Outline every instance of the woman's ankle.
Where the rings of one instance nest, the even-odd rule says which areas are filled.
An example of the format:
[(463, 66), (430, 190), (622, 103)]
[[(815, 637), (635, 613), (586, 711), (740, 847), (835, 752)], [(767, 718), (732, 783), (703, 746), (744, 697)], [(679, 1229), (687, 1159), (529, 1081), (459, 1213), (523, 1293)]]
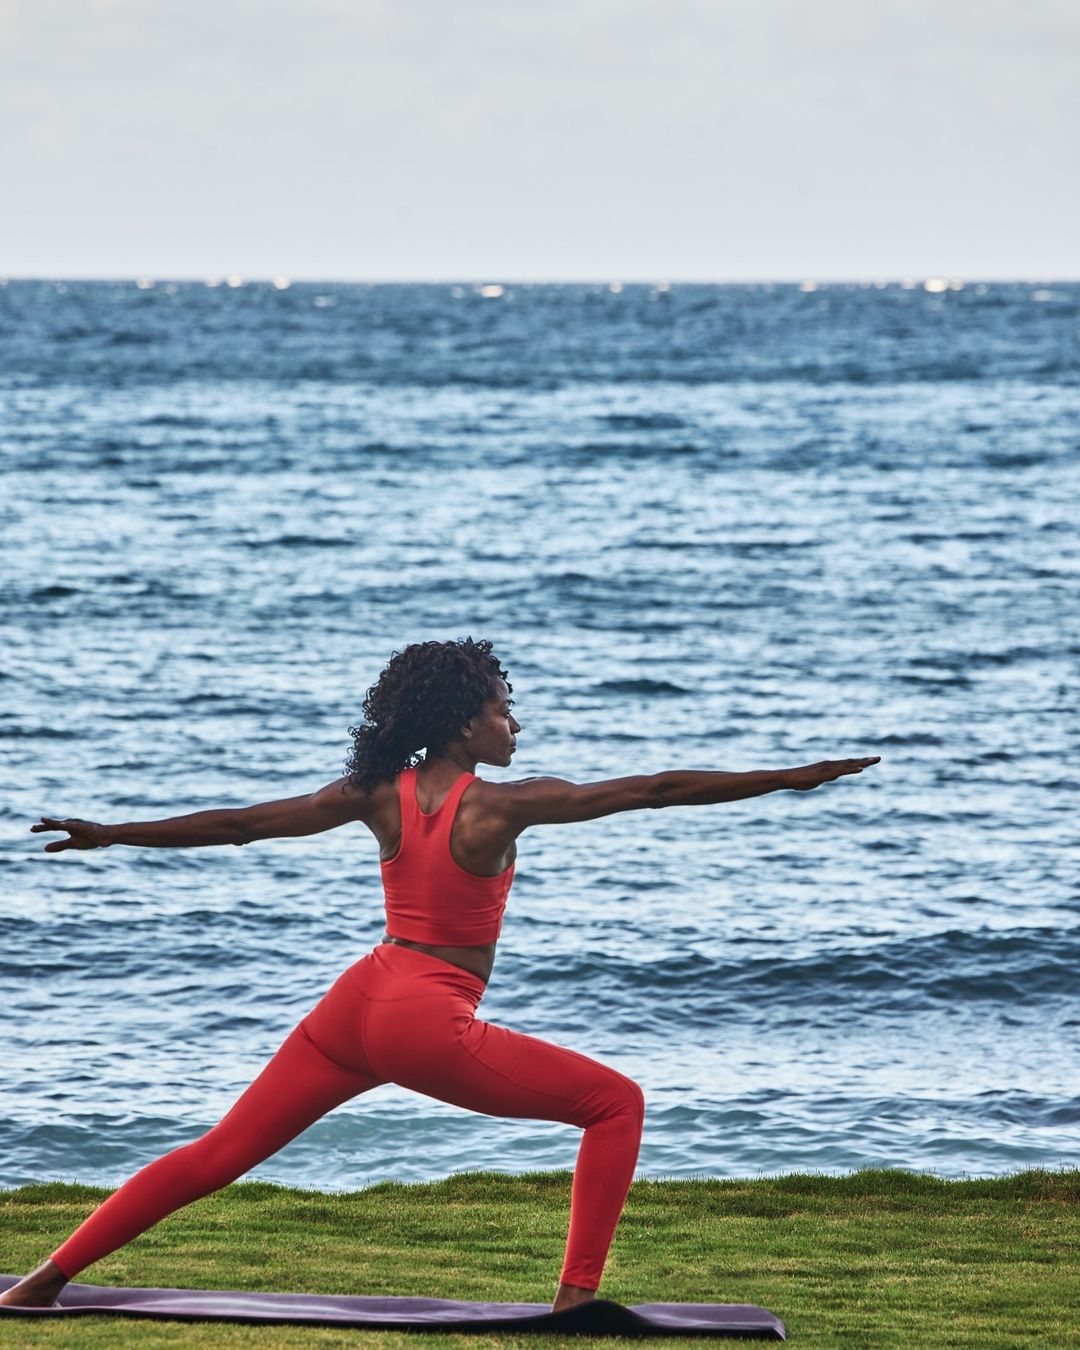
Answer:
[(49, 1257), (45, 1262), (25, 1276), (2, 1295), (0, 1299), (5, 1305), (47, 1306), (55, 1302), (57, 1296), (70, 1280)]
[(597, 1291), (583, 1287), (562, 1283), (559, 1287), (553, 1306), (553, 1311), (560, 1311), (595, 1299)]

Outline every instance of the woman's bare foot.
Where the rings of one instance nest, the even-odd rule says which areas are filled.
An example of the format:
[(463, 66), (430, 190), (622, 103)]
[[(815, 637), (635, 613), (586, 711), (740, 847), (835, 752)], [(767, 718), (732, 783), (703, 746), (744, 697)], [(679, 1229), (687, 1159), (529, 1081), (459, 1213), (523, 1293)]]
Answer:
[(552, 1308), (552, 1312), (558, 1312), (585, 1302), (594, 1301), (597, 1291), (567, 1284), (560, 1284), (558, 1292)]
[(9, 1289), (0, 1294), (0, 1305), (13, 1306), (49, 1306), (53, 1304), (64, 1286), (68, 1283), (68, 1279), (52, 1261), (50, 1258)]

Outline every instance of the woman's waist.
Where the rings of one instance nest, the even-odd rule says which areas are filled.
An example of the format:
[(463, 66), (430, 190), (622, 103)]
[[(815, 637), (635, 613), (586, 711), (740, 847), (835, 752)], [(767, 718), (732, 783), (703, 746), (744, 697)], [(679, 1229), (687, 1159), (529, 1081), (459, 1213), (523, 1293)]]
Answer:
[(493, 941), (475, 945), (453, 945), (425, 943), (393, 936), (387, 933), (381, 940), (380, 945), (389, 944), (424, 953), (476, 976), (486, 984), (493, 968), (497, 943)]

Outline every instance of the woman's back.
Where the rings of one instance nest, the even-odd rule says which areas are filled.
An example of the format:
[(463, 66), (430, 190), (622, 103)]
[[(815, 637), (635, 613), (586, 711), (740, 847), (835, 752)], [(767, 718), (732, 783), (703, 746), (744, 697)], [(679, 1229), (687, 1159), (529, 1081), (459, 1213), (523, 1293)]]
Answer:
[(495, 875), (481, 875), (467, 869), (452, 855), (452, 832), (462, 799), (477, 777), (468, 770), (460, 773), (436, 809), (425, 813), (417, 798), (417, 767), (404, 769), (396, 778), (400, 815), (400, 842), (394, 856), (381, 862), (388, 936), (408, 941), (441, 945), (475, 946), (497, 941), (515, 868), (514, 862)]

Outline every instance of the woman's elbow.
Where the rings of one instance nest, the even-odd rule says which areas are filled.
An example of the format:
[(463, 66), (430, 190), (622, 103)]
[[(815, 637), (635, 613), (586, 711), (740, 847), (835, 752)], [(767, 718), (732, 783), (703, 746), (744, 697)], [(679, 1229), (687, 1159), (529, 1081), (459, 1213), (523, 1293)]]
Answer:
[(259, 831), (259, 824), (252, 808), (241, 808), (225, 812), (225, 824), (230, 836), (228, 841), (236, 846), (243, 846), (266, 836)]

